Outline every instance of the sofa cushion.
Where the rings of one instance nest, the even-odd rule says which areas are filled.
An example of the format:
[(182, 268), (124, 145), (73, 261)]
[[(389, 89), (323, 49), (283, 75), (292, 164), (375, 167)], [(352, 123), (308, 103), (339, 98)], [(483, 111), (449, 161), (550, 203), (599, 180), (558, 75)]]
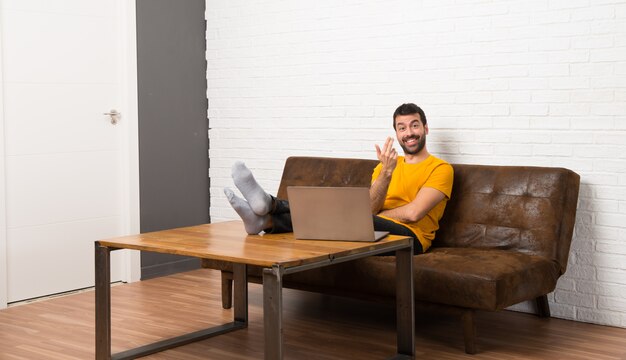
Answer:
[(415, 275), (415, 288), (416, 298), (427, 301), (463, 307), (488, 310), (499, 310), (522, 301), (538, 297), (554, 290), (559, 274), (559, 263), (543, 257), (512, 251), (488, 249), (454, 248), (433, 249), (429, 254), (414, 257)]

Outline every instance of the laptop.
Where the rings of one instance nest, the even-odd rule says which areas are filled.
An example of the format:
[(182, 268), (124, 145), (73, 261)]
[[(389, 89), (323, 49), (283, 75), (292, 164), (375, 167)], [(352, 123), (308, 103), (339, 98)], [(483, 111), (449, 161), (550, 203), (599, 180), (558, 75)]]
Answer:
[(369, 189), (364, 187), (326, 187), (304, 186), (289, 186), (287, 189), (294, 235), (296, 239), (332, 240), (373, 242), (382, 239), (389, 232), (374, 232), (369, 193)]

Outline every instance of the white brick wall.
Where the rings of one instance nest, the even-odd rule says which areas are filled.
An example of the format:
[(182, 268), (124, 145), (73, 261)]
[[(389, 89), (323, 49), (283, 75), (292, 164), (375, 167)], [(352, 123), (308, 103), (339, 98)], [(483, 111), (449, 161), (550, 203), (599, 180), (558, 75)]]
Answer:
[[(430, 123), (429, 151), (453, 163), (538, 165), (570, 168), (581, 175), (581, 189), (576, 228), (568, 269), (550, 298), (553, 316), (626, 328), (626, 1), (594, 0), (465, 1), (461, 0), (387, 1), (279, 1), (207, 0), (207, 43), (210, 137), (212, 220), (217, 221), (236, 217), (223, 198), (222, 187), (232, 186), (228, 170), (234, 160), (243, 159), (252, 169), (263, 186), (275, 193), (286, 156), (305, 155), (375, 158), (374, 145), (393, 135), (391, 120), (392, 111), (402, 102), (415, 102), (424, 108)], [(524, 310), (528, 303), (514, 307)]]

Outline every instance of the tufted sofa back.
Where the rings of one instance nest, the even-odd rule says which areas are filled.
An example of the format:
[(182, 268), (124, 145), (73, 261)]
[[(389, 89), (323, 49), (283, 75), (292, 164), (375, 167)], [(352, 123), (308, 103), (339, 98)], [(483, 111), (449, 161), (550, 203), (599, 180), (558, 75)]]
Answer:
[(579, 175), (569, 170), (560, 168), (508, 166), (491, 166), (454, 164), (454, 184), (451, 199), (448, 203), (433, 247), (463, 247), (508, 249), (549, 258), (557, 262), (563, 274), (566, 267), (574, 226), (580, 179)]
[(379, 162), (375, 160), (314, 157), (290, 157), (286, 160), (278, 192), (277, 197), (283, 199), (288, 199), (287, 194), (287, 186), (320, 186), (339, 187), (343, 186), (350, 187), (369, 187), (373, 170)]
[[(432, 247), (464, 247), (514, 250), (548, 258), (558, 263), (562, 274), (566, 268), (574, 225), (580, 178), (575, 172), (561, 168), (506, 166), (493, 166), (454, 164), (454, 182), (451, 200), (448, 204)], [(287, 186), (297, 185), (316, 186), (370, 186), (372, 170), (379, 162), (375, 160), (310, 157), (290, 157), (286, 161), (278, 193), (279, 198), (287, 199)]]

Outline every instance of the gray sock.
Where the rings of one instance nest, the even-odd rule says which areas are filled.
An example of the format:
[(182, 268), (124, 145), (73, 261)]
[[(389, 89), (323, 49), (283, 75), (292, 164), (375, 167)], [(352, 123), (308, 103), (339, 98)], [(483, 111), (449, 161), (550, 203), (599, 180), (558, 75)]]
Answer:
[(268, 227), (269, 219), (269, 215), (259, 216), (253, 212), (248, 202), (241, 198), (236, 196), (232, 190), (228, 188), (224, 188), (224, 193), (231, 205), (242, 219), (247, 233), (252, 235), (257, 234)]
[(255, 214), (262, 216), (268, 214), (271, 209), (271, 196), (264, 191), (255, 179), (251, 171), (247, 168), (243, 162), (237, 161), (232, 165), (232, 177), (236, 186), (240, 191), (249, 204), (250, 207)]

